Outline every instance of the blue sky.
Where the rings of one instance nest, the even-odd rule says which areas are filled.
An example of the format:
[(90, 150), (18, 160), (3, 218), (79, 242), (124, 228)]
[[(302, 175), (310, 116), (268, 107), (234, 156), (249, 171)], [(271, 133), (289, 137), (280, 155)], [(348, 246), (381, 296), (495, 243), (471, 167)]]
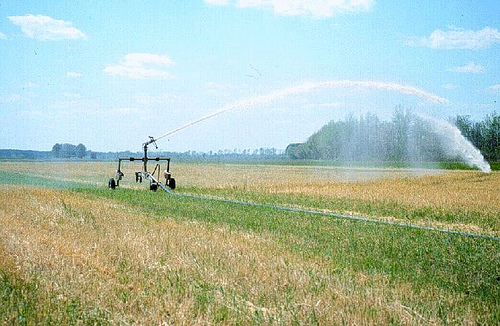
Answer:
[(459, 114), (481, 119), (494, 112), (500, 112), (500, 4), (496, 1), (422, 1), (324, 0), (308, 1), (286, 0), (112, 1), (0, 1), (0, 148), (50, 150), (55, 143), (82, 143), (94, 151), (139, 150), (150, 135), (156, 137), (217, 111), (225, 112), (161, 139), (158, 143), (161, 150), (184, 151), (216, 151), (220, 149), (253, 149), (263, 147), (285, 148), (290, 142), (301, 142), (331, 120), (372, 113), (389, 120), (395, 108), (401, 105), (425, 114), (445, 118)]

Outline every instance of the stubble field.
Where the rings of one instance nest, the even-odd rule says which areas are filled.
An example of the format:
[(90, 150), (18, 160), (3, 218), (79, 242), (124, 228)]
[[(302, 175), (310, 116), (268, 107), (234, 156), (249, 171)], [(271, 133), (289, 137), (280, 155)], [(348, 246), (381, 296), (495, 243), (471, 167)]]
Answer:
[(500, 221), (500, 174), (457, 171), (262, 165), (172, 163), (171, 169), (178, 184), (177, 193), (181, 193), (368, 217), (373, 219), (473, 233), (486, 238), (335, 218), (330, 216), (288, 211), (151, 192), (133, 182), (133, 173), (140, 165), (125, 164), (123, 186), (114, 191), (106, 189), (107, 180), (114, 174), (116, 163), (36, 162), (0, 162), (0, 319), (2, 323), (43, 324), (222, 324), (500, 324)]

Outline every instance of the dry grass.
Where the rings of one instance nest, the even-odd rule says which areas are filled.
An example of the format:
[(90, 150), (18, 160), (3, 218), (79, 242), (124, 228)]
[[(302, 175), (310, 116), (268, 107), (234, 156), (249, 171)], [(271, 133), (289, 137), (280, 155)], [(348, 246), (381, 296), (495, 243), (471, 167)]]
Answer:
[(35, 177), (41, 177), (53, 180), (70, 181), (82, 183), (106, 185), (110, 177), (114, 176), (114, 172), (117, 164), (114, 162), (67, 162), (63, 161), (59, 162), (38, 162), (34, 161), (18, 162), (11, 162), (5, 161), (0, 163), (0, 171), (13, 172)]
[[(406, 169), (362, 168), (294, 166), (252, 165), (230, 164), (201, 164), (173, 162), (171, 169), (180, 187), (199, 187), (203, 188), (260, 190), (272, 193), (297, 193), (314, 196), (319, 196), (377, 201), (394, 201), (409, 204), (418, 207), (431, 205), (446, 208), (460, 207), (495, 212), (500, 211), (500, 173), (496, 172), (488, 174), (477, 172)], [(41, 162), (0, 162), (0, 170), (47, 178), (57, 180), (70, 181), (107, 186), (107, 180), (115, 174), (116, 162), (61, 162), (57, 163)], [(122, 171), (126, 174), (121, 185), (127, 187), (136, 187), (133, 174), (142, 168), (138, 163), (124, 162)]]
[(274, 185), (267, 189), (272, 193), (297, 193), (315, 196), (356, 199), (368, 201), (392, 201), (417, 207), (433, 206), (448, 209), (460, 208), (481, 211), (487, 214), (494, 214), (500, 212), (500, 173), (496, 172), (485, 174), (478, 172), (459, 172), (455, 171), (431, 176), (396, 178), (388, 178), (362, 182), (321, 182), (305, 184), (298, 184)]
[[(477, 172), (454, 171), (436, 175), (432, 175), (417, 177), (391, 178), (380, 179), (361, 182), (321, 182), (306, 184), (299, 184), (273, 185), (264, 190), (270, 194), (292, 194), (314, 198), (320, 198), (326, 202), (333, 199), (338, 200), (360, 201), (381, 206), (395, 207), (400, 206), (409, 211), (420, 211), (429, 214), (416, 219), (412, 218), (411, 223), (421, 225), (467, 232), (500, 236), (500, 173), (496, 172), (488, 174)], [(375, 212), (376, 218), (392, 221), (403, 222), (408, 220), (390, 216), (382, 216)], [(360, 214), (352, 211), (342, 211), (346, 214)], [(364, 212), (360, 215), (370, 215), (370, 212)], [(437, 215), (443, 216), (436, 220)]]
[(181, 164), (174, 167), (179, 179), (187, 186), (205, 187), (257, 189), (279, 187), (285, 187), (292, 185), (299, 187), (308, 185), (321, 184), (329, 182), (364, 182), (377, 179), (386, 178), (391, 179), (440, 173), (436, 170), (368, 168), (342, 167), (312, 166), (254, 165), (232, 164)]
[[(409, 210), (426, 210), (465, 217), (456, 221), (451, 218), (447, 220), (437, 220), (432, 216), (413, 219), (411, 223), (441, 228), (500, 236), (500, 172), (486, 174), (475, 171), (450, 171), (432, 170), (301, 166), (246, 165), (238, 164), (202, 164), (173, 162), (171, 168), (180, 191), (196, 188), (202, 194), (206, 190), (222, 191), (227, 190), (250, 193), (297, 195), (326, 203), (324, 207), (305, 207), (326, 210), (332, 210), (328, 203), (333, 200), (361, 201), (378, 205), (399, 206)], [(106, 186), (108, 178), (113, 177), (117, 162), (0, 162), (0, 171), (18, 172), (28, 175), (41, 176), (45, 178)], [(145, 185), (136, 184), (133, 177), (134, 172), (141, 169), (141, 163), (123, 162), (122, 169), (125, 174), (120, 186), (127, 188), (145, 188)], [(370, 216), (386, 220), (405, 222), (400, 218), (390, 214), (374, 214)], [(370, 215), (370, 212), (359, 212), (347, 209), (340, 210), (333, 208), (333, 211), (348, 214)]]
[[(314, 183), (351, 181), (365, 181), (383, 178), (399, 178), (439, 173), (438, 170), (404, 169), (329, 167), (315, 166), (291, 166), (228, 164), (194, 163), (186, 163), (172, 162), (171, 170), (174, 177), (178, 179), (181, 185), (186, 186), (227, 188), (232, 187), (270, 187), (276, 185), (304, 185)], [(58, 180), (105, 185), (110, 177), (113, 177), (117, 166), (117, 162), (0, 162), (0, 170), (25, 174)], [(135, 185), (134, 172), (141, 171), (141, 162), (124, 162), (122, 164), (122, 171), (126, 174), (122, 184), (126, 186)], [(149, 166), (154, 167), (151, 162)]]
[[(407, 324), (436, 324), (440, 322), (436, 300), (451, 305), (462, 299), (431, 286), (426, 291), (416, 294), (409, 283), (392, 283), (384, 274), (355, 272), (344, 269), (340, 272), (332, 262), (319, 258), (305, 258), (274, 241), (271, 234), (257, 235), (251, 232), (237, 231), (226, 226), (209, 226), (194, 222), (179, 222), (166, 218), (152, 218), (131, 207), (121, 205), (116, 202), (57, 190), (26, 188), (15, 186), (1, 186), (0, 197), (0, 268), (26, 280), (35, 279), (39, 286), (56, 296), (58, 300), (76, 297), (89, 309), (96, 307), (108, 313), (112, 322), (123, 324), (133, 323), (146, 324), (276, 323), (283, 324), (299, 323), (340, 324), (385, 324), (392, 322)], [(474, 323), (477, 317), (471, 309), (465, 316), (456, 316), (449, 311), (448, 320), (463, 323)]]

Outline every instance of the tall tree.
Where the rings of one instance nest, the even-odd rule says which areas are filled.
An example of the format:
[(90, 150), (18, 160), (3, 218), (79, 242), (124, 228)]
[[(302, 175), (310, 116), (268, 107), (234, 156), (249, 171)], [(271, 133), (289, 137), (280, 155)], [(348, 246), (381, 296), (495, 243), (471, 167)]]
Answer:
[(85, 146), (81, 143), (76, 146), (76, 156), (79, 158), (84, 158), (86, 155), (87, 150)]
[(61, 149), (61, 157), (64, 158), (71, 158), (76, 156), (76, 146), (68, 143), (63, 143)]
[(58, 143), (56, 143), (52, 148), (52, 157), (56, 158), (60, 158), (61, 156), (62, 145)]

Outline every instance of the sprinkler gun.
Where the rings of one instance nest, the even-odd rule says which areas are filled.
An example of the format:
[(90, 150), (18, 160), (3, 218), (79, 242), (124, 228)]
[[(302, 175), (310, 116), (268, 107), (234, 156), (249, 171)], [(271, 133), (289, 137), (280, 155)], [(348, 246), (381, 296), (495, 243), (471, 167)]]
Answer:
[[(149, 190), (156, 191), (159, 187), (167, 192), (171, 192), (167, 187), (173, 190), (176, 186), (175, 180), (171, 175), (170, 170), (170, 158), (162, 157), (158, 157), (152, 158), (148, 157), (148, 145), (154, 144), (155, 148), (158, 149), (155, 137), (149, 136), (149, 140), (148, 140), (142, 144), (144, 153), (142, 157), (138, 157), (118, 158), (118, 167), (115, 173), (115, 177), (109, 179), (108, 188), (113, 189), (119, 186), (120, 181), (124, 177), (124, 173), (121, 170), (121, 161), (139, 161), (143, 162), (143, 166), (142, 171), (135, 172), (135, 178), (136, 182), (142, 183), (143, 179), (149, 180)], [(167, 161), (167, 166), (164, 171), (165, 183), (160, 182), (160, 172), (161, 168), (159, 163), (156, 163), (154, 170), (151, 172), (148, 171), (148, 161)]]

